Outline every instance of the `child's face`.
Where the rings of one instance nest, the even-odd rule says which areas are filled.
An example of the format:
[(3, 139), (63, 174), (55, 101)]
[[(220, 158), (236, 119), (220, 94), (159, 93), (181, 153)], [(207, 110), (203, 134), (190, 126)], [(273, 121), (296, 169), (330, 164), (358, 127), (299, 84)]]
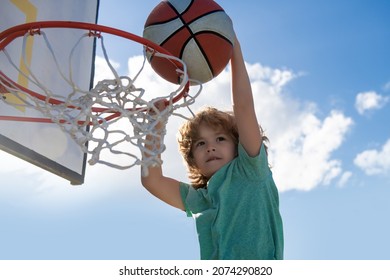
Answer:
[(203, 124), (201, 124), (199, 128), (199, 138), (193, 144), (192, 148), (192, 152), (196, 166), (199, 168), (201, 174), (206, 177), (209, 178), (224, 165), (234, 159), (236, 155), (236, 145), (232, 138), (229, 134), (222, 130), (215, 129)]

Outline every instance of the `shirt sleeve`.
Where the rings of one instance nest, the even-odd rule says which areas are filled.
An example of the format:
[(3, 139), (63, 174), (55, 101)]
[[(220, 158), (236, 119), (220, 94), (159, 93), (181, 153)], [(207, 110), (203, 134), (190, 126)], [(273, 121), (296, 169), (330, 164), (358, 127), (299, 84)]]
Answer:
[(182, 182), (180, 182), (180, 192), (181, 196), (185, 209), (185, 211), (187, 215), (187, 217), (192, 217), (192, 214), (187, 204), (187, 199), (189, 191), (191, 187), (190, 185)]
[(207, 188), (201, 188), (195, 189), (192, 185), (181, 182), (180, 183), (180, 192), (181, 196), (185, 209), (186, 213), (188, 217), (193, 217), (195, 213), (196, 214), (200, 213), (208, 209), (209, 209), (210, 205), (209, 201), (208, 192)]
[(270, 174), (270, 170), (268, 162), (267, 153), (266, 154), (264, 143), (262, 143), (259, 154), (253, 157), (249, 156), (241, 144), (238, 145), (238, 149), (237, 168), (244, 174), (249, 178), (253, 176), (266, 176)]

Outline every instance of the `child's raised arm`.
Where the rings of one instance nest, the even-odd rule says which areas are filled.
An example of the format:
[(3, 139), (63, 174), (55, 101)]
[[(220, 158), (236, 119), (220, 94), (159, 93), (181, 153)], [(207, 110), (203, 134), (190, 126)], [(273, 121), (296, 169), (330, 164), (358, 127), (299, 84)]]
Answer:
[(239, 41), (236, 39), (231, 60), (232, 82), (232, 101), (233, 109), (237, 124), (240, 142), (246, 151), (250, 156), (255, 156), (259, 154), (260, 149), (262, 142), (262, 136), (256, 116), (251, 86), (242, 53)]
[[(161, 200), (174, 207), (184, 210), (184, 206), (181, 198), (180, 191), (180, 184), (177, 180), (164, 176), (161, 165), (149, 167), (149, 168), (146, 176), (141, 176), (141, 181), (143, 186), (152, 194)], [(155, 128), (157, 132), (162, 130), (164, 128), (162, 123), (158, 123)], [(152, 142), (153, 140), (153, 136), (149, 135), (146, 138), (146, 140)], [(161, 108), (162, 104), (156, 106)], [(148, 146), (146, 143), (146, 149)]]

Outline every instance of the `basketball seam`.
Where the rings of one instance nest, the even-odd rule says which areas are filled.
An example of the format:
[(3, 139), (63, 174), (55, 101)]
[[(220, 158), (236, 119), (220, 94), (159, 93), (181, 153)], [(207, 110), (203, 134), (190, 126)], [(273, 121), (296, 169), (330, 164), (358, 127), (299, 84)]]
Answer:
[(188, 43), (193, 39), (196, 45), (202, 54), (211, 72), (213, 77), (215, 77), (215, 70), (202, 46), (196, 37), (196, 35), (203, 34), (212, 34), (224, 40), (233, 46), (233, 43), (225, 36), (216, 32), (211, 30), (207, 30), (201, 31), (194, 33), (190, 26), (193, 23), (197, 21), (202, 18), (215, 13), (224, 12), (223, 8), (213, 10), (209, 12), (203, 14), (195, 18), (188, 22), (183, 21), (184, 16), (192, 6), (194, 4), (194, 0), (191, 1), (185, 10), (181, 13), (168, 1), (165, 2), (172, 10), (175, 13), (177, 17), (151, 24), (144, 27), (154, 26), (158, 26), (158, 25), (167, 23), (173, 20), (179, 19), (183, 26), (179, 28), (172, 33), (163, 40), (160, 44), (162, 46), (178, 33), (184, 30), (188, 31), (190, 35), (187, 40), (183, 43), (183, 47), (180, 50), (179, 54), (179, 58), (182, 58), (186, 47)]
[[(180, 19), (184, 26), (178, 29), (179, 30), (183, 29), (186, 25), (189, 25), (198, 20), (201, 18), (214, 13), (220, 12), (224, 12), (224, 10), (214, 10), (207, 13), (203, 14), (200, 16), (195, 18), (189, 22), (187, 23), (184, 22), (182, 18), (183, 18), (173, 6), (172, 7), (172, 8), (178, 17), (176, 18)], [(170, 22), (175, 19), (169, 18), (171, 19), (164, 20), (147, 25), (144, 26), (144, 28), (161, 25), (162, 25)]]
[[(190, 9), (193, 5), (195, 0), (191, 0), (191, 1), (187, 7), (183, 12), (182, 14), (185, 14), (189, 9), (190, 11)], [(179, 12), (175, 9), (175, 10), (177, 13)]]
[(212, 30), (203, 30), (201, 31), (200, 31), (196, 33), (194, 33), (194, 35), (205, 34), (212, 34), (216, 35), (216, 36), (221, 38), (228, 42), (229, 44), (233, 46), (233, 44), (227, 37), (222, 34)]
[[(223, 8), (211, 11), (195, 18), (191, 21), (187, 23), (183, 20), (183, 15), (190, 9), (194, 2), (194, 0), (191, 1), (191, 2), (185, 10), (181, 13), (179, 13), (177, 9), (168, 1), (166, 3), (175, 13), (183, 25), (183, 26), (177, 29), (164, 40), (160, 44), (161, 46), (165, 44), (172, 37), (182, 30), (185, 29), (189, 30), (190, 35), (190, 39), (194, 37), (194, 35), (195, 35), (190, 27), (190, 25), (194, 22), (195, 22), (201, 18), (217, 12), (224, 12)], [(156, 26), (170, 22), (175, 19), (169, 19), (164, 21), (160, 21), (156, 23), (151, 24), (144, 27)], [(196, 40), (197, 44), (199, 43)], [(190, 40), (186, 41), (187, 42)]]
[[(193, 0), (188, 6), (183, 12), (184, 13), (179, 13), (177, 9), (168, 1), (166, 2), (176, 14), (178, 18), (179, 18), (183, 25), (182, 27), (176, 30), (161, 43), (161, 47), (174, 36), (182, 30), (185, 29), (190, 33), (189, 39), (184, 42), (183, 46), (180, 51), (180, 58), (182, 58), (187, 43), (193, 39), (195, 43), (201, 52), (206, 61), (207, 64), (212, 73), (213, 78), (215, 75), (215, 71), (207, 55), (199, 42), (196, 37), (197, 34), (208, 33), (214, 34), (223, 39), (227, 41), (231, 44), (230, 40), (229, 40), (224, 36), (215, 32), (211, 31), (202, 31), (195, 34), (190, 27), (191, 24), (202, 18), (214, 13), (224, 11), (222, 8), (218, 9), (205, 13), (200, 16), (195, 18), (187, 23), (183, 19), (183, 15), (190, 9), (194, 2)], [(172, 20), (171, 18), (168, 22)]]
[[(213, 66), (210, 61), (208, 56), (204, 50), (202, 46), (199, 42), (196, 37), (196, 35), (205, 34), (213, 34), (229, 43), (229, 44), (233, 46), (232, 42), (227, 38), (221, 34), (218, 33), (214, 31), (210, 31), (206, 30), (205, 31), (201, 31), (196, 33), (190, 33), (193, 34), (193, 37), (189, 37), (189, 39), (185, 41), (186, 42), (182, 45), (185, 46), (186, 46), (189, 41), (191, 41), (193, 38), (197, 46), (201, 52), (206, 61), (207, 64), (212, 73), (213, 77), (215, 76), (215, 71)], [(180, 58), (182, 58), (184, 51), (185, 47), (183, 47), (181, 50), (180, 54)]]

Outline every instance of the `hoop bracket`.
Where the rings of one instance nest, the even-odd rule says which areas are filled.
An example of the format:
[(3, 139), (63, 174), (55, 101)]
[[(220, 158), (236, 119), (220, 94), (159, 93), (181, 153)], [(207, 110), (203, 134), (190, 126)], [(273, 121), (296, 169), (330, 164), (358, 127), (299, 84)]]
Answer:
[(102, 36), (100, 31), (94, 30), (89, 30), (88, 36), (90, 37), (101, 38), (101, 36)]

